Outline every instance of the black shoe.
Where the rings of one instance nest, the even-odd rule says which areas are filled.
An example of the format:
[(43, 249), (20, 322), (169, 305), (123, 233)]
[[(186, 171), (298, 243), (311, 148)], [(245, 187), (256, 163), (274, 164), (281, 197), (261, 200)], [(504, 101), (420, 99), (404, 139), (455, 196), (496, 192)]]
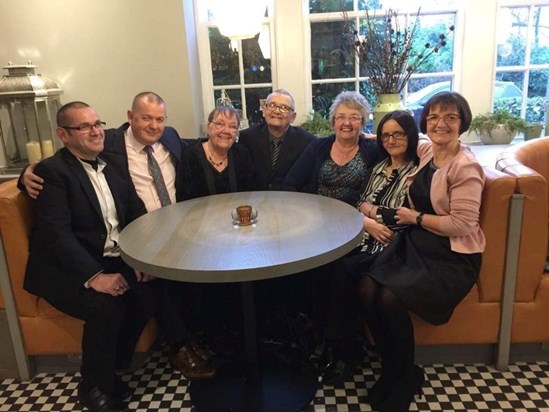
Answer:
[(390, 394), (394, 380), (390, 378), (387, 374), (382, 374), (380, 378), (376, 381), (372, 388), (368, 390), (368, 394), (367, 396), (368, 402), (372, 408), (372, 409), (377, 410)]
[(391, 390), (385, 401), (383, 401), (379, 407), (379, 412), (408, 412), (410, 405), (416, 394), (420, 394), (420, 398), (422, 395), (422, 386), (425, 379), (423, 369), (415, 365), (414, 368), (408, 373), (403, 376), (400, 376), (395, 380)]
[(83, 391), (79, 385), (78, 390), (78, 401), (91, 412), (120, 412), (127, 411), (127, 404), (113, 396), (106, 394), (96, 387), (94, 387), (87, 391)]
[(308, 361), (312, 364), (314, 369), (319, 375), (323, 375), (326, 371), (328, 367), (334, 360), (333, 348), (325, 343), (323, 342), (317, 345), (309, 356)]
[(331, 386), (340, 383), (344, 382), (350, 379), (352, 375), (356, 365), (350, 362), (346, 362), (342, 360), (335, 360), (329, 364), (323, 376), (322, 382), (327, 385)]
[(127, 383), (122, 380), (120, 376), (116, 376), (115, 381), (115, 391), (113, 395), (116, 398), (123, 402), (127, 402), (131, 399), (132, 393), (132, 392), (130, 388)]

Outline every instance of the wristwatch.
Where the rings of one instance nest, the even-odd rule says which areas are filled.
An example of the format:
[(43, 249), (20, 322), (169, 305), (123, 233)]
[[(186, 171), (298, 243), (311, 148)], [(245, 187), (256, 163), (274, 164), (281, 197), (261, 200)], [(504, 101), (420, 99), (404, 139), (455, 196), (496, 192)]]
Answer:
[(416, 224), (420, 227), (422, 227), (422, 222), (424, 214), (425, 213), (420, 212), (416, 218)]

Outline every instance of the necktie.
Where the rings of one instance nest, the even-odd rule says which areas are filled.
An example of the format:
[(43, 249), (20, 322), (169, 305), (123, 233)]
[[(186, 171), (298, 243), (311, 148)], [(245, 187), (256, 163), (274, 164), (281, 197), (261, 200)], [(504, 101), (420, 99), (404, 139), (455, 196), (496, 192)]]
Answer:
[(162, 175), (161, 170), (157, 162), (152, 153), (152, 146), (145, 146), (143, 150), (145, 151), (147, 155), (149, 172), (153, 179), (153, 183), (157, 192), (162, 207), (172, 204)]
[(274, 170), (277, 160), (280, 150), (280, 147), (282, 143), (280, 139), (274, 138), (272, 138), (270, 144), (271, 142), (271, 166)]

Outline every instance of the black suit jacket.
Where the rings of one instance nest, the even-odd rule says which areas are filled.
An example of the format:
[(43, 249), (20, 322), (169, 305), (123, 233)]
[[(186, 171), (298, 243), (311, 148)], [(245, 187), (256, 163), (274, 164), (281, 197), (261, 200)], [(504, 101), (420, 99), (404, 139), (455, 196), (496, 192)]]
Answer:
[(256, 168), (257, 176), (257, 190), (281, 190), (284, 179), (287, 174), (293, 165), (310, 142), (317, 138), (302, 128), (290, 126), (283, 139), (276, 165), (274, 170), (271, 170), (271, 163), (269, 141), (268, 127), (266, 122), (241, 131), (239, 137), (239, 142), (246, 146), (250, 153)]
[[(83, 166), (69, 150), (62, 148), (53, 156), (40, 162), (34, 171), (45, 180), (44, 187), (35, 203), (35, 228), (30, 238), (29, 255), (24, 284), (24, 288), (31, 293), (52, 300), (74, 297), (80, 287), (95, 274), (103, 269), (101, 262), (107, 233), (98, 200), (89, 178)], [(146, 212), (145, 207), (135, 191), (127, 170), (124, 175), (119, 173), (117, 168), (112, 166), (112, 160), (110, 154), (103, 154), (100, 156), (107, 164), (103, 171), (113, 196), (121, 228), (134, 219)]]

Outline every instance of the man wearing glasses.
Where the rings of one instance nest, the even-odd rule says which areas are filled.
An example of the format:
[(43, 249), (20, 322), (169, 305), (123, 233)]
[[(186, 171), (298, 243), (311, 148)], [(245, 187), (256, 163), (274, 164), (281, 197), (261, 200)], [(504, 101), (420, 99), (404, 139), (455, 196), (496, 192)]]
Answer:
[[(112, 160), (109, 164), (118, 169), (119, 173), (130, 176), (139, 197), (143, 202), (148, 212), (155, 210), (175, 202), (175, 191), (176, 171), (184, 148), (197, 141), (181, 139), (174, 128), (165, 126), (167, 116), (166, 105), (160, 96), (152, 92), (143, 92), (135, 96), (131, 109), (127, 113), (128, 121), (119, 128), (105, 130), (104, 147), (103, 154), (109, 154)], [(182, 315), (186, 313), (194, 313), (190, 300), (194, 300), (194, 286), (164, 279), (156, 279), (153, 286), (158, 298), (157, 318), (170, 349), (169, 358), (172, 368), (179, 371), (188, 379), (201, 379), (210, 378), (215, 375), (215, 370), (210, 364), (209, 352), (191, 334), (187, 328), (190, 319)], [(21, 176), (18, 187), (34, 198), (39, 198), (44, 180), (33, 173), (34, 165), (30, 166)], [(185, 287), (183, 293), (190, 298), (185, 300), (177, 291)], [(120, 364), (118, 369), (124, 369), (130, 366)]]
[(115, 373), (116, 364), (130, 362), (138, 338), (143, 328), (154, 312), (156, 300), (148, 282), (149, 277), (131, 268), (122, 261), (117, 243), (120, 232), (125, 225), (146, 212), (128, 176), (121, 175), (117, 169), (110, 166), (112, 159), (109, 155), (98, 156), (103, 150), (105, 136), (103, 126), (96, 112), (85, 102), (72, 102), (61, 107), (58, 112), (56, 133), (65, 146), (51, 157), (40, 162), (34, 171), (47, 182), (35, 204), (35, 227), (30, 239), (28, 260), (24, 288), (31, 293), (42, 297), (59, 310), (85, 322), (82, 343), (81, 381), (78, 386), (78, 399), (88, 410), (105, 412), (126, 410), (126, 400), (131, 396), (129, 389)]
[(294, 100), (290, 93), (283, 89), (278, 89), (269, 94), (261, 111), (266, 122), (240, 131), (239, 142), (245, 145), (250, 152), (256, 167), (257, 175), (258, 190), (281, 190), (284, 178), (304, 149), (316, 137), (303, 129), (298, 127), (291, 126), (296, 117)]

